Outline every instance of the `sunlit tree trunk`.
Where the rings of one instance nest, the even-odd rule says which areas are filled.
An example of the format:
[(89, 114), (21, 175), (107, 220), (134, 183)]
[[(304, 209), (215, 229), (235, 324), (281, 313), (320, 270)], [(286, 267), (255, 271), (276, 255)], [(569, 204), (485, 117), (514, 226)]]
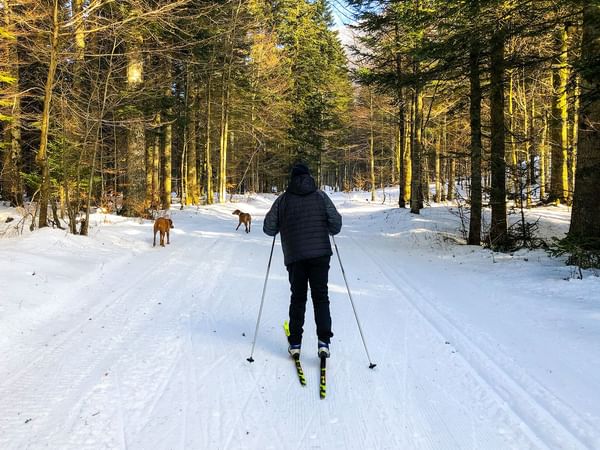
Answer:
[(569, 203), (572, 203), (574, 189), (577, 155), (579, 124), (580, 94), (580, 76), (576, 75), (574, 80), (575, 84), (573, 95), (573, 113), (572, 132), (570, 142), (569, 161), (568, 166), (569, 174)]
[(40, 169), (42, 178), (40, 192), (39, 211), (40, 209), (38, 226), (41, 228), (48, 226), (48, 218), (47, 214), (50, 192), (50, 179), (48, 157), (47, 150), (48, 146), (50, 123), (50, 111), (56, 71), (58, 63), (59, 39), (59, 4), (58, 0), (54, 0), (52, 4), (52, 25), (51, 40), (49, 49), (50, 53), (50, 58), (45, 86), (43, 106), (40, 130), (40, 144), (38, 152), (36, 156), (36, 161)]
[(3, 194), (10, 200), (11, 206), (23, 206), (23, 187), (20, 173), (21, 161), (21, 98), (19, 94), (19, 57), (17, 49), (17, 38), (10, 31), (13, 26), (12, 10), (10, 2), (3, 0), (0, 4), (2, 9), (5, 47), (3, 56), (6, 62), (6, 72), (4, 76), (4, 82), (7, 87), (5, 91), (5, 97), (1, 104), (0, 118), (4, 128), (3, 140), (5, 144), (3, 159), (3, 168), (0, 174), (4, 190)]
[[(90, 130), (89, 116), (79, 111), (85, 111), (84, 107), (79, 109), (76, 105), (82, 105), (89, 100), (85, 90), (83, 81), (84, 77), (85, 53), (85, 16), (83, 0), (72, 0), (71, 5), (73, 12), (73, 20), (74, 26), (73, 33), (75, 44), (75, 54), (73, 68), (73, 96), (72, 103), (76, 106), (70, 110), (74, 111), (69, 120), (71, 125), (68, 129), (68, 135), (75, 149), (80, 154), (80, 160), (86, 153), (89, 140), (85, 138), (94, 130)], [(76, 195), (77, 201), (76, 206), (79, 211), (81, 204), (85, 203), (85, 217), (81, 222), (79, 234), (87, 236), (89, 224), (91, 200), (94, 184), (94, 171), (96, 167), (96, 158), (98, 150), (101, 129), (97, 128), (96, 137), (91, 144), (93, 149), (90, 174), (88, 181), (87, 194), (85, 199), (81, 199), (81, 184), (79, 180), (79, 171), (78, 169)], [(102, 120), (100, 115), (98, 122), (98, 128)]]
[[(430, 192), (429, 187), (431, 180), (429, 156), (427, 152), (424, 151), (423, 138), (421, 140), (422, 144), (421, 147), (422, 151), (421, 162), (421, 185), (422, 199), (421, 208), (423, 208), (424, 202), (430, 203)], [(423, 131), (421, 132), (423, 137)]]
[(413, 104), (412, 100), (409, 100), (409, 108), (410, 114), (407, 114), (404, 121), (405, 138), (402, 153), (402, 171), (404, 190), (403, 188), (404, 195), (403, 199), (404, 205), (410, 204), (412, 181), (412, 157), (411, 153), (412, 145), (412, 138), (408, 138), (408, 134), (412, 135), (411, 131)]
[(199, 195), (198, 182), (197, 165), (198, 158), (197, 151), (197, 139), (198, 113), (197, 109), (199, 106), (197, 84), (195, 77), (188, 76), (189, 119), (187, 128), (188, 134), (187, 145), (187, 189), (186, 204), (199, 205)]
[(404, 198), (405, 196), (404, 190), (405, 186), (403, 160), (404, 140), (403, 136), (404, 132), (403, 128), (404, 118), (398, 119), (395, 125), (394, 154), (394, 166), (396, 181), (399, 186), (399, 202), (398, 206), (402, 208), (406, 206)]
[[(94, 136), (92, 147), (92, 161), (88, 181), (87, 195), (85, 201), (85, 219), (81, 222), (80, 231), (80, 235), (88, 235), (90, 217), (97, 163), (98, 158), (101, 174), (101, 197), (103, 197), (104, 191), (104, 176), (101, 171), (103, 167), (101, 141), (102, 143), (103, 129), (102, 124), (106, 109), (107, 103), (109, 85), (112, 80), (112, 72), (113, 68), (112, 64), (116, 44), (113, 44), (111, 55), (109, 59), (109, 66), (107, 70), (103, 75), (105, 76), (103, 86), (100, 85), (100, 78), (98, 78), (97, 95), (97, 114), (94, 127), (90, 127), (89, 118), (87, 115), (82, 122), (86, 125), (78, 134), (79, 136), (78, 141), (82, 150), (82, 154), (84, 148), (89, 140), (87, 137), (89, 131), (93, 130)], [(74, 11), (76, 12), (75, 31), (75, 40), (77, 57), (80, 75), (78, 75), (75, 90), (82, 93), (81, 97), (86, 98), (83, 87), (81, 82), (84, 76), (85, 62), (86, 36), (86, 20), (89, 16), (84, 9), (85, 4), (83, 0), (75, 0)]]
[[(412, 150), (411, 148), (412, 162), (411, 193), (410, 206), (410, 212), (414, 214), (419, 214), (423, 206), (423, 177), (421, 164), (422, 154), (422, 135), (423, 113), (423, 95), (421, 86), (416, 86), (414, 96), (414, 120), (412, 138)], [(419, 72), (417, 67), (416, 72)]]
[[(397, 121), (394, 126), (393, 135), (393, 141), (392, 145), (393, 151), (392, 174), (392, 184), (398, 183), (401, 190), (401, 157), (402, 151), (400, 135), (400, 127)], [(400, 199), (402, 196), (400, 193)]]
[(454, 157), (450, 157), (447, 164), (448, 168), (448, 180), (447, 201), (451, 201), (455, 200), (456, 194), (456, 161)]
[[(82, 80), (84, 76), (85, 42), (85, 26), (83, 4), (83, 0), (73, 0), (71, 4), (73, 10), (75, 51), (73, 69), (73, 97), (71, 101), (76, 104), (81, 104), (85, 97)], [(85, 142), (86, 129), (85, 118), (77, 112), (70, 117), (70, 123), (67, 128), (69, 131), (68, 135), (79, 151), (79, 153), (83, 153), (85, 149)], [(78, 108), (72, 108), (77, 111)]]
[[(137, 107), (133, 105), (127, 132), (126, 190), (124, 197), (122, 214), (128, 216), (145, 216), (146, 201), (145, 133), (142, 113)], [(127, 59), (127, 88), (130, 93), (135, 93), (143, 83), (143, 57), (141, 47), (144, 39), (138, 34), (132, 37), (128, 44)]]
[(509, 175), (508, 185), (510, 186), (509, 190), (512, 194), (516, 194), (519, 188), (518, 173), (518, 165), (516, 144), (515, 137), (514, 99), (514, 70), (508, 70), (508, 108), (510, 151), (507, 162)]
[(548, 137), (548, 116), (547, 112), (544, 112), (543, 119), (543, 124), (539, 149), (539, 192), (540, 200), (543, 201), (546, 196), (547, 172), (547, 157), (548, 153), (547, 149)]
[(557, 55), (554, 62), (552, 76), (553, 81), (552, 112), (550, 125), (551, 131), (551, 178), (550, 193), (551, 199), (557, 203), (568, 203), (568, 170), (567, 166), (568, 158), (568, 107), (567, 86), (569, 75), (567, 52), (567, 41), (568, 37), (566, 27), (562, 27), (556, 34)]
[[(166, 121), (163, 127), (163, 135), (161, 164), (162, 174), (161, 204), (163, 210), (169, 210), (171, 203), (172, 181), (172, 143), (173, 139), (172, 112), (172, 108), (169, 107), (166, 112)], [(170, 68), (168, 70), (168, 85), (165, 91), (165, 97), (169, 99), (172, 97), (171, 77)]]
[(153, 129), (146, 134), (147, 149), (146, 154), (146, 204), (153, 209), (158, 209), (160, 204), (160, 155), (161, 137), (160, 130), (161, 114), (157, 113), (153, 122)]
[[(525, 135), (525, 154), (523, 159), (524, 163), (523, 168), (519, 168), (519, 180), (525, 183), (526, 207), (531, 208), (531, 180), (530, 176), (529, 163), (531, 159), (532, 137), (530, 126), (530, 121), (527, 94), (527, 86), (524, 73), (522, 82), (523, 86), (522, 93), (523, 91), (523, 103), (524, 107), (523, 116), (523, 128)], [(520, 202), (522, 202), (523, 198), (520, 198)]]
[(441, 150), (441, 146), (442, 138), (441, 136), (435, 141), (434, 148), (434, 170), (435, 188), (434, 201), (438, 204), (441, 200), (441, 172), (440, 168)]
[(406, 140), (406, 121), (404, 88), (399, 84), (402, 76), (402, 56), (400, 51), (401, 45), (401, 36), (397, 22), (395, 25), (395, 42), (397, 47), (397, 51), (395, 59), (396, 67), (396, 76), (398, 83), (396, 90), (396, 100), (398, 104), (397, 131), (396, 146), (396, 168), (399, 180), (399, 208), (405, 208), (407, 201), (407, 194), (406, 190), (407, 186), (407, 177), (405, 153)]
[(230, 92), (228, 84), (230, 80), (223, 78), (224, 85), (222, 89), (221, 106), (220, 140), (219, 157), (218, 191), (219, 203), (225, 203), (227, 190), (227, 158), (228, 144), (229, 122), (229, 98)]
[(370, 124), (369, 147), (369, 158), (371, 193), (371, 201), (375, 201), (376, 196), (375, 193), (375, 166), (374, 143), (374, 116), (373, 97), (371, 89), (369, 89), (369, 118)]
[(600, 90), (600, 70), (597, 62), (600, 57), (600, 5), (594, 1), (585, 1), (583, 20), (583, 34), (581, 60), (583, 69), (581, 74), (580, 85), (582, 101), (580, 109), (577, 160), (577, 166), (575, 178), (575, 188), (569, 236), (600, 240), (600, 99), (597, 94)]
[(157, 130), (152, 136), (153, 143), (152, 144), (153, 154), (152, 152), (151, 169), (152, 177), (151, 181), (152, 191), (152, 199), (151, 201), (154, 208), (158, 209), (161, 202), (161, 142), (162, 136)]

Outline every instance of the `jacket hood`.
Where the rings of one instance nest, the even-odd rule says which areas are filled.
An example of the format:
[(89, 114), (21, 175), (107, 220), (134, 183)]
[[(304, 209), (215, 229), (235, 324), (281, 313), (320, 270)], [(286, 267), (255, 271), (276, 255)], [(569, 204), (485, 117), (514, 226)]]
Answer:
[(315, 181), (311, 175), (307, 174), (302, 174), (300, 175), (292, 176), (287, 189), (287, 192), (298, 195), (306, 195), (316, 191), (317, 187)]
[(293, 166), (293, 167), (291, 171), (291, 177), (306, 174), (310, 174), (309, 168), (304, 164), (302, 163), (298, 163)]

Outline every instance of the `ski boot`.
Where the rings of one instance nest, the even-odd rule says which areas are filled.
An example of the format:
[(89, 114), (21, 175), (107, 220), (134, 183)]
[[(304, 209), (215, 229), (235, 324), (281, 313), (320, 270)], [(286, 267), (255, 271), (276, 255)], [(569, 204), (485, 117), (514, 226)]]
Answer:
[(300, 357), (301, 345), (302, 344), (290, 344), (288, 348), (288, 352), (292, 358), (297, 359)]
[(330, 356), (329, 344), (319, 340), (318, 343), (318, 356), (321, 358), (326, 357), (324, 358), (329, 358)]

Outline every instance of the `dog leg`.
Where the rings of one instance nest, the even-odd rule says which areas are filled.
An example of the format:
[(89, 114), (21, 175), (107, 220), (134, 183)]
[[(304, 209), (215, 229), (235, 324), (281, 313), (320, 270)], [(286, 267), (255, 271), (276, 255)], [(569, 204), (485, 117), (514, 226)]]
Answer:
[(156, 245), (156, 238), (157, 230), (154, 231), (154, 236), (153, 247), (157, 246)]

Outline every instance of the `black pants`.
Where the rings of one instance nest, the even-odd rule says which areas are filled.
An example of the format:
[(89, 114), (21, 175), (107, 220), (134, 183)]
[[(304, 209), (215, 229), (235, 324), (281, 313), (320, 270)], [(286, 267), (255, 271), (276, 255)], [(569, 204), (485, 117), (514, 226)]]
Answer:
[(307, 299), (308, 284), (310, 286), (318, 339), (329, 344), (332, 335), (328, 293), (328, 277), (330, 256), (324, 256), (295, 262), (287, 266), (291, 292), (291, 299), (289, 311), (289, 321), (290, 335), (288, 340), (291, 345), (301, 344)]

